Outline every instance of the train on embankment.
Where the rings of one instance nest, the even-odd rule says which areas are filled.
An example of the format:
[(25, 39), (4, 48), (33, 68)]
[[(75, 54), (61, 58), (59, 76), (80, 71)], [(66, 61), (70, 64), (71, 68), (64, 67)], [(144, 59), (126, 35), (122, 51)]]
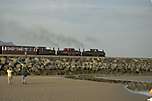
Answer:
[(87, 50), (87, 51), (83, 49), (82, 53), (80, 49), (78, 50), (77, 50), (73, 48), (65, 48), (62, 50), (59, 49), (59, 47), (56, 51), (55, 48), (50, 49), (52, 48), (43, 47), (27, 46), (9, 46), (3, 45), (1, 46), (0, 47), (0, 54), (4, 54), (8, 55), (6, 54), (17, 55), (50, 55), (65, 56), (90, 56), (105, 57), (106, 55), (106, 54), (104, 50), (93, 49)]

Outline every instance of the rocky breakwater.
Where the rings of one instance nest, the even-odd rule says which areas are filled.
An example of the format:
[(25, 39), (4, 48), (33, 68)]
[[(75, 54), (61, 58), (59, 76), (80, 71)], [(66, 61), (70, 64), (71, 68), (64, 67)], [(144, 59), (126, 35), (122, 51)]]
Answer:
[(88, 74), (92, 73), (103, 74), (142, 74), (149, 73), (149, 75), (152, 71), (152, 58), (123, 58), (115, 57), (117, 58), (111, 57), (77, 57), (71, 56), (73, 57), (63, 56), (25, 56), (5, 55), (1, 55), (0, 58), (0, 75), (4, 75), (6, 74), (6, 70), (8, 67), (12, 67), (14, 72), (13, 71), (14, 75), (18, 75), (20, 74), (21, 66), (22, 66), (18, 61), (22, 62), (28, 69), (29, 70), (29, 74), (40, 75), (56, 75), (75, 74)]

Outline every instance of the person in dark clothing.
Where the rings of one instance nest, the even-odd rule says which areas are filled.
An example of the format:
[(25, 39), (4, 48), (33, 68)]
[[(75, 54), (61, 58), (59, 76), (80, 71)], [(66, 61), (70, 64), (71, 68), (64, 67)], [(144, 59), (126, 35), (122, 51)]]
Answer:
[(29, 71), (28, 73), (28, 68), (26, 67), (26, 63), (25, 65), (22, 61), (21, 63), (19, 60), (17, 61), (20, 65), (21, 64), (20, 72), (22, 76), (22, 83), (24, 84), (28, 83), (26, 81)]
[(23, 64), (22, 65), (21, 73), (22, 77), (22, 83), (24, 84), (28, 83), (26, 81), (26, 79), (28, 75), (28, 71), (27, 67)]

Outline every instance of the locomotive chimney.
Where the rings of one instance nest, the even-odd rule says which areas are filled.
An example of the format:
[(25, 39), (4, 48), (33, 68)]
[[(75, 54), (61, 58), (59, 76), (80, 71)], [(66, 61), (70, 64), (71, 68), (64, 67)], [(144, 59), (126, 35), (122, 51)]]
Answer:
[(85, 50), (86, 49), (83, 49), (83, 53)]

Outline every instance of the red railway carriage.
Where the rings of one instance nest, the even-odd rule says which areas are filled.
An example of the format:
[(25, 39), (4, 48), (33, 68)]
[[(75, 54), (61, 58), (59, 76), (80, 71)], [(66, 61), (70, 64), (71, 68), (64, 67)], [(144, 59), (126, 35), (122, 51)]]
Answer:
[(58, 48), (57, 55), (73, 56), (81, 56), (81, 53), (79, 49), (79, 51), (74, 49), (75, 48), (64, 48), (63, 50), (59, 50)]
[(37, 49), (35, 47), (29, 46), (0, 46), (1, 54), (11, 54), (24, 55), (36, 55), (37, 53)]

